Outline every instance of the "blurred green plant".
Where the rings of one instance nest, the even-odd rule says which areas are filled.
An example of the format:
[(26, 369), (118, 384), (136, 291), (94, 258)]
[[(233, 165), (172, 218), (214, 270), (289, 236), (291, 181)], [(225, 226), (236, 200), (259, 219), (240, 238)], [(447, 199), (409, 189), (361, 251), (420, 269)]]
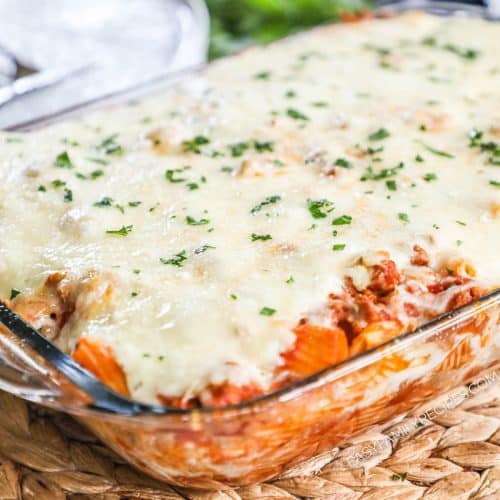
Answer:
[(206, 0), (211, 16), (211, 39), (209, 57), (213, 59), (227, 54), (253, 43), (266, 43), (302, 29), (316, 25), (326, 21), (338, 19), (340, 14), (366, 8), (372, 4), (372, 0)]

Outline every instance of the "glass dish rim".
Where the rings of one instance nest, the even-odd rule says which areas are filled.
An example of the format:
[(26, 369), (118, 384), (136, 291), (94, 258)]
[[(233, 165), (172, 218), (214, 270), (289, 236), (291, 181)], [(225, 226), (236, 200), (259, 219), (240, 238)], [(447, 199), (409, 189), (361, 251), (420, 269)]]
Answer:
[[(131, 399), (131, 404), (140, 404), (145, 410), (132, 414), (110, 411), (94, 408), (90, 405), (62, 404), (64, 410), (73, 413), (113, 418), (160, 418), (170, 416), (190, 417), (194, 415), (205, 416), (227, 416), (254, 411), (276, 400), (282, 402), (294, 398), (298, 390), (303, 393), (370, 365), (391, 352), (397, 352), (419, 341), (423, 341), (442, 330), (472, 316), (480, 311), (500, 303), (500, 288), (497, 288), (465, 305), (440, 315), (412, 330), (396, 337), (380, 345), (295, 381), (280, 388), (249, 400), (221, 407), (207, 407), (188, 409), (145, 404)], [(113, 102), (126, 102), (126, 100), (153, 94), (157, 88), (163, 88), (190, 74), (196, 74), (207, 65), (199, 65), (176, 72), (158, 76), (151, 80), (121, 91), (96, 98), (56, 112), (8, 127), (4, 131), (9, 132), (13, 131), (22, 132), (62, 122), (81, 112), (91, 112), (109, 105)], [(385, 3), (372, 10), (376, 14), (399, 14), (409, 11), (427, 10), (434, 11), (438, 10), (441, 15), (450, 16), (464, 14), (489, 19), (486, 7), (457, 2), (424, 0), (404, 0), (400, 2), (396, 0)], [(57, 394), (47, 403), (57, 408)], [(225, 58), (234, 57), (230, 55)]]

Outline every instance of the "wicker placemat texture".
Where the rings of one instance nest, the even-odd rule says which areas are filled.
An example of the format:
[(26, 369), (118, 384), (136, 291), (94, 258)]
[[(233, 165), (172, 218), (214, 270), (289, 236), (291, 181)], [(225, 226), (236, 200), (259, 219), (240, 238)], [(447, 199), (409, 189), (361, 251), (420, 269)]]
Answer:
[(263, 499), (275, 500), (303, 498), (345, 500), (427, 499), (431, 500), (464, 499), (500, 500), (500, 376), (495, 381), (479, 386), (459, 388), (386, 426), (372, 430), (354, 439), (343, 447), (332, 450), (301, 465), (277, 480), (242, 488), (232, 488), (215, 492), (192, 490), (164, 485), (134, 470), (70, 417), (25, 402), (0, 391), (0, 500), (24, 499), (37, 500), (86, 499), (116, 500), (125, 498), (142, 499), (244, 500)]

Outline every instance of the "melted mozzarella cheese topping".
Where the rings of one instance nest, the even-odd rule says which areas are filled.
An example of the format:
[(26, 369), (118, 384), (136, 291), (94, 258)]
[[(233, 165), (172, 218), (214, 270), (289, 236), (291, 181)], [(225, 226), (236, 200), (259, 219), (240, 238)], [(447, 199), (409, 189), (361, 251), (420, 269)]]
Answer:
[(480, 282), (496, 286), (500, 281), (500, 156), (480, 143), (500, 143), (500, 25), (480, 20), (441, 18), (412, 12), (396, 18), (321, 28), (267, 47), (255, 48), (217, 63), (162, 94), (26, 134), (0, 135), (0, 295), (8, 296), (13, 288), (27, 295), (41, 285), (48, 274), (61, 270), (81, 277), (92, 269), (114, 284), (111, 306), (71, 324), (69, 350), (79, 335), (95, 337), (109, 346), (124, 369), (134, 398), (155, 403), (157, 393), (188, 397), (208, 385), (228, 381), (239, 384), (255, 381), (267, 387), (283, 352), (294, 344), (293, 326), (304, 316), (321, 320), (328, 293), (339, 292), (348, 273), (362, 283), (364, 274), (354, 267), (358, 258), (385, 249), (402, 269), (408, 266), (414, 243), (426, 248), (436, 265), (457, 255), (472, 262)]

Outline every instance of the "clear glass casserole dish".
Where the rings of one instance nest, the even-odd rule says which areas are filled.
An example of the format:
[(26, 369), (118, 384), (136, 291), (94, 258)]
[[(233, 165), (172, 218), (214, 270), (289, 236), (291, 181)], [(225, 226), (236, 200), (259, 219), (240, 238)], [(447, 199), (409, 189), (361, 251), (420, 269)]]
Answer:
[[(225, 484), (244, 485), (278, 476), (289, 468), (340, 443), (371, 426), (387, 422), (487, 370), (492, 371), (500, 366), (500, 289), (486, 296), (434, 320), (415, 330), (279, 390), (248, 402), (217, 409), (165, 409), (158, 415), (152, 407), (150, 411), (113, 413), (94, 409), (92, 397), (73, 385), (41, 357), (23, 346), (6, 330), (0, 337), (0, 389), (74, 415), (92, 430), (107, 444), (132, 464), (155, 477), (174, 484), (206, 488), (221, 488)], [(429, 11), (448, 15), (481, 14), (479, 9), (432, 3)], [(117, 98), (128, 99), (153, 90), (154, 85)], [(408, 10), (403, 6), (397, 5), (382, 13)], [(55, 118), (51, 116), (47, 121), (30, 124), (41, 127)], [(418, 5), (411, 3), (409, 7), (413, 9)]]

